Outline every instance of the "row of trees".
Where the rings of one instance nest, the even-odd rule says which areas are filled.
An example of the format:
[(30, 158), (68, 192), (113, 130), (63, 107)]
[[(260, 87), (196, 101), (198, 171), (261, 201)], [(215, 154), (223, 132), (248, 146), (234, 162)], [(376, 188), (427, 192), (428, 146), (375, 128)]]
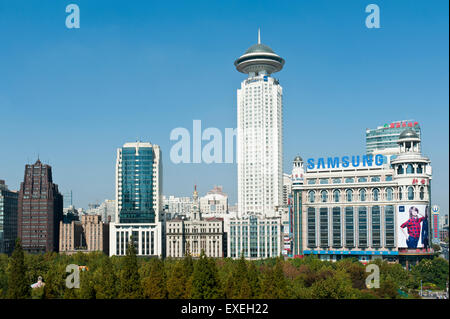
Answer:
[[(101, 253), (79, 253), (71, 256), (54, 253), (35, 255), (24, 253), (19, 242), (11, 257), (0, 255), (0, 298), (70, 298), (103, 299), (122, 298), (126, 299), (149, 298), (192, 299), (236, 298), (240, 299), (263, 298), (275, 299), (283, 298), (400, 298), (406, 295), (400, 291), (406, 292), (410, 298), (418, 297), (416, 292), (421, 282), (444, 289), (448, 278), (448, 262), (441, 258), (422, 261), (410, 271), (403, 269), (401, 265), (375, 261), (380, 270), (380, 288), (368, 289), (365, 283), (368, 274), (364, 265), (354, 259), (344, 259), (337, 262), (326, 262), (313, 257), (285, 260), (278, 258), (255, 261), (207, 258), (203, 255), (198, 259), (187, 258), (177, 259), (137, 258), (134, 246), (129, 246), (126, 257), (109, 257)], [(70, 289), (66, 287), (66, 267), (70, 264), (87, 266), (88, 271), (80, 271), (80, 289)], [(45, 283), (44, 287), (31, 289), (30, 286), (38, 277), (42, 276)]]

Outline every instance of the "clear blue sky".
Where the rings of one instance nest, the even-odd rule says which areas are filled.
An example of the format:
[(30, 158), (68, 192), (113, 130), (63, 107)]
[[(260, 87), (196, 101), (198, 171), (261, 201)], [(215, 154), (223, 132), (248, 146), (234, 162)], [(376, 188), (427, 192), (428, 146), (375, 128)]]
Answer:
[[(233, 61), (257, 40), (257, 28), (261, 26), (262, 42), (270, 46), (286, 60), (285, 68), (275, 75), (284, 88), (284, 172), (290, 172), (292, 159), (297, 154), (308, 157), (365, 153), (365, 130), (394, 120), (415, 119), (421, 123), (423, 136), (422, 150), (431, 159), (433, 167), (433, 202), (448, 211), (449, 144), (448, 1), (356, 1), (126, 1), (50, 0), (20, 1), (0, 0), (0, 176), (13, 189), (18, 189), (24, 173), (24, 165), (39, 158), (53, 166), (54, 180), (62, 191), (73, 190), (75, 206), (86, 207), (88, 203), (114, 198), (116, 149), (125, 143), (139, 139), (161, 145), (164, 161), (164, 194), (189, 196), (197, 183), (201, 195), (218, 183), (230, 195), (232, 204), (237, 201), (236, 164), (172, 164), (169, 159), (171, 129), (178, 127), (192, 128), (192, 119), (201, 119), (204, 127), (236, 127), (236, 90), (245, 76), (234, 69)], [(365, 6), (371, 3), (377, 3), (381, 10), (381, 29), (366, 29), (365, 24)], [(71, 3), (79, 4), (81, 12), (81, 29), (65, 28), (65, 6)]]

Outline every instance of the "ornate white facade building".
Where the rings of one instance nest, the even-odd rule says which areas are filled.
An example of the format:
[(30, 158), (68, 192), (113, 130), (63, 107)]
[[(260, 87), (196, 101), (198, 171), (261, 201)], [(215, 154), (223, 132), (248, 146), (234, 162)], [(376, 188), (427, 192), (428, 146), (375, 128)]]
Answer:
[(194, 257), (199, 257), (202, 249), (207, 257), (225, 257), (224, 244), (224, 223), (222, 218), (202, 218), (199, 205), (198, 193), (195, 187), (193, 195), (192, 208), (190, 214), (190, 218), (177, 218), (166, 221), (166, 249), (167, 257), (181, 258), (189, 254)]
[(420, 153), (420, 139), (414, 131), (408, 128), (401, 133), (398, 140), (398, 153), (388, 158), (382, 155), (346, 156), (339, 158), (318, 159), (316, 166), (313, 159), (308, 159), (306, 165), (300, 157), (296, 157), (292, 173), (293, 181), (293, 203), (294, 255), (305, 255), (314, 254), (325, 260), (336, 260), (346, 257), (356, 257), (364, 263), (376, 258), (381, 258), (404, 263), (416, 261), (422, 256), (429, 256), (432, 252), (425, 238), (432, 227), (427, 219), (421, 221), (420, 241), (418, 246), (411, 250), (406, 245), (407, 240), (402, 229), (406, 227), (405, 222), (411, 215), (411, 210), (417, 209), (423, 217), (430, 217), (430, 197), (432, 173), (430, 160)]

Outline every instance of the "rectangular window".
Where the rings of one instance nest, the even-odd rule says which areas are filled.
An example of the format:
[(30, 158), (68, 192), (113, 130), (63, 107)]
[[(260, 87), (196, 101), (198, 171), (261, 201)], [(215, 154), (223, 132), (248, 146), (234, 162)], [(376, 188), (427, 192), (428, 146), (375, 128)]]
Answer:
[(358, 242), (358, 246), (361, 248), (366, 248), (367, 246), (367, 207), (359, 207), (358, 212), (358, 238), (359, 238)]
[(354, 246), (354, 224), (353, 207), (346, 207), (345, 210), (345, 239), (346, 247), (349, 248), (353, 248)]
[(321, 207), (319, 211), (320, 211), (320, 246), (325, 248), (329, 246), (328, 241), (328, 208), (324, 207)]
[(308, 247), (311, 248), (315, 248), (316, 246), (316, 223), (315, 208), (311, 207), (309, 207), (307, 211), (308, 211), (307, 218), (308, 216)]
[(377, 248), (381, 246), (381, 234), (380, 213), (380, 207), (378, 206), (373, 206), (372, 209), (372, 247), (373, 247)]
[(386, 206), (385, 207), (385, 246), (389, 248), (393, 248), (395, 246), (395, 242), (394, 235), (395, 237), (394, 219), (394, 206), (390, 205)]
[(340, 207), (333, 207), (332, 214), (333, 240), (333, 244), (332, 244), (334, 248), (339, 248), (342, 246), (341, 241), (341, 211)]

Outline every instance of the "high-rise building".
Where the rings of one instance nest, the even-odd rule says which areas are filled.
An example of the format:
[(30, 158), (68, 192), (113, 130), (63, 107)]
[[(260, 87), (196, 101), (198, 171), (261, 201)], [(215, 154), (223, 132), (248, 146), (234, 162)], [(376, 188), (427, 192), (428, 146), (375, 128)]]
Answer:
[(4, 180), (0, 180), (0, 254), (3, 253), (10, 254), (13, 252), (17, 236), (17, 232), (18, 198), (18, 192), (9, 190)]
[(63, 197), (58, 190), (58, 185), (53, 183), (51, 166), (43, 163), (38, 159), (35, 164), (27, 164), (25, 168), (25, 175), (20, 187), (18, 213), (18, 235), (21, 239), (23, 249), (31, 253), (41, 253), (55, 251), (57, 252), (59, 247), (59, 223), (63, 218)]
[(110, 224), (110, 255), (125, 255), (128, 243), (131, 239), (137, 250), (137, 255), (148, 256), (159, 256), (164, 255), (164, 226), (160, 216), (162, 212), (162, 169), (161, 152), (159, 146), (145, 142), (137, 142), (135, 143), (127, 143), (117, 150), (116, 175), (116, 213), (115, 222)]
[(378, 154), (389, 155), (396, 154), (398, 150), (398, 146), (397, 142), (401, 133), (407, 128), (410, 128), (415, 131), (419, 138), (421, 138), (421, 131), (420, 126), (418, 122), (413, 120), (404, 120), (402, 121), (396, 121), (379, 126), (375, 129), (366, 129), (366, 152), (369, 154)]
[(241, 88), (237, 90), (237, 142), (238, 164), (238, 202), (240, 215), (251, 214), (261, 215), (266, 214), (273, 214), (282, 204), (283, 199), (282, 156), (282, 88), (278, 81), (270, 75), (283, 69), (285, 61), (269, 47), (261, 43), (258, 32), (258, 43), (252, 46), (240, 57), (234, 63), (238, 71), (247, 74), (248, 78), (241, 82)]

